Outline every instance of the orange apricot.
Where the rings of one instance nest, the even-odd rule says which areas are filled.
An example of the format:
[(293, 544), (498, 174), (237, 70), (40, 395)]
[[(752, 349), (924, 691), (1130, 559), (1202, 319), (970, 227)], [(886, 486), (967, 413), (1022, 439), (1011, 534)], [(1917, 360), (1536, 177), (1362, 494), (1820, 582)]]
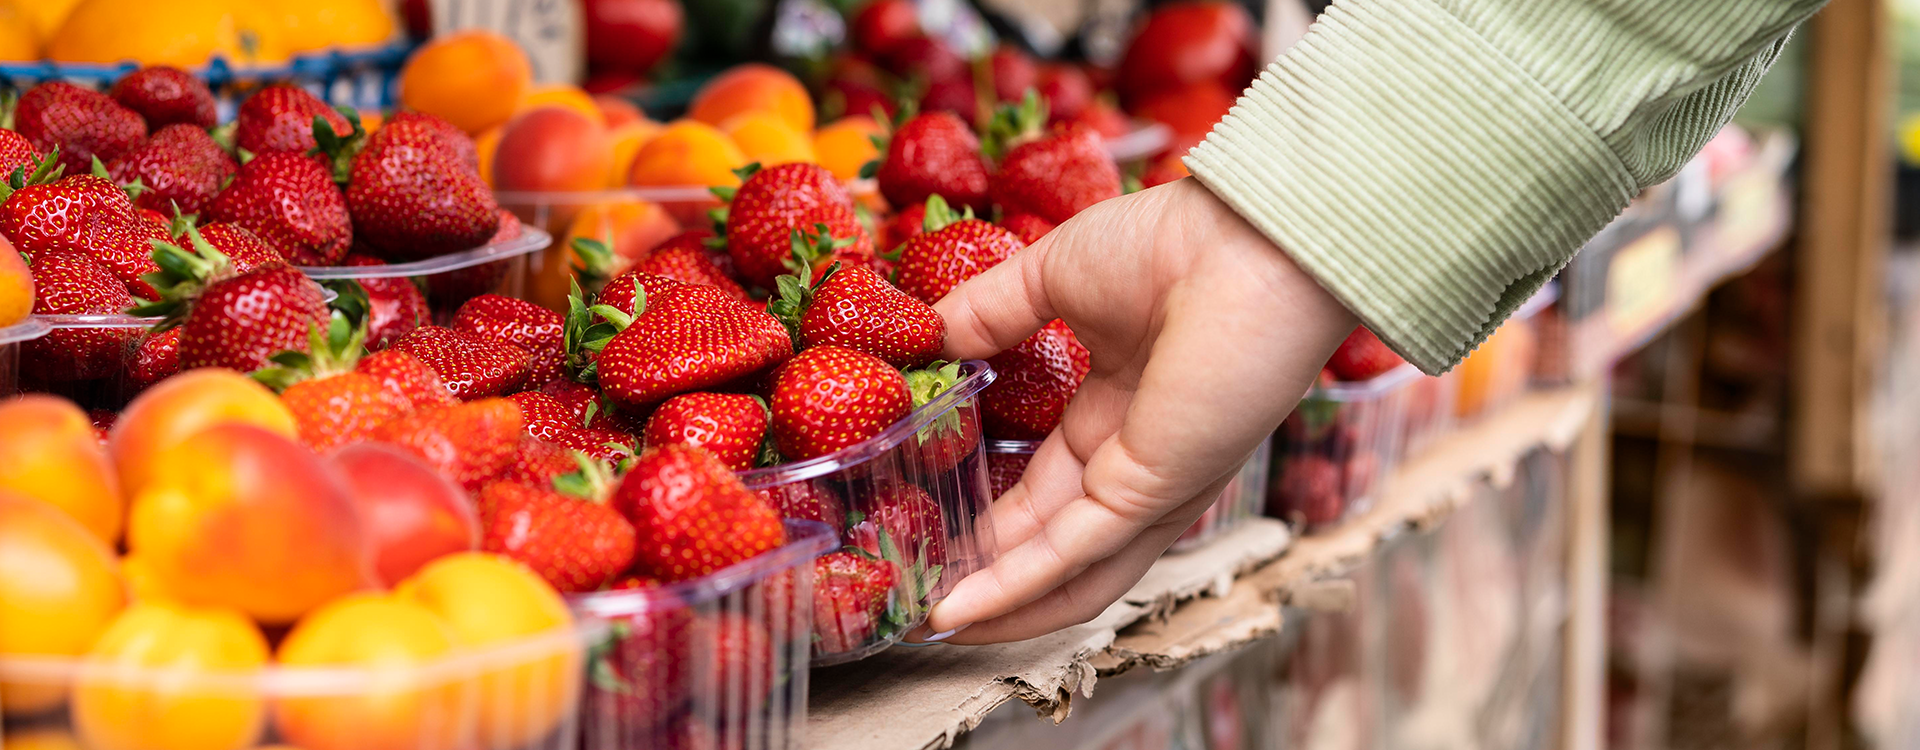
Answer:
[(608, 94), (597, 94), (592, 96), (592, 100), (599, 109), (604, 121), (609, 128), (618, 127), (629, 123), (649, 121), (644, 113), (634, 104), (620, 97)]
[(747, 165), (748, 161), (737, 145), (722, 132), (710, 125), (697, 121), (682, 120), (671, 123), (638, 150), (628, 171), (628, 184), (638, 186), (738, 186), (741, 180), (731, 171)]
[(25, 260), (5, 237), (0, 237), (0, 329), (20, 322), (31, 312), (35, 299), (35, 287)]
[(884, 134), (884, 130), (870, 116), (853, 115), (841, 119), (818, 130), (813, 136), (813, 146), (819, 164), (844, 181), (856, 180), (865, 164), (878, 158), (879, 153), (873, 139)]
[(604, 127), (593, 117), (567, 107), (547, 106), (522, 113), (509, 122), (502, 133), (492, 162), (493, 182), (502, 191), (588, 191), (603, 188), (611, 155)]
[(741, 149), (750, 162), (758, 162), (766, 166), (795, 162), (814, 162), (816, 158), (812, 142), (806, 132), (793, 130), (782, 117), (772, 112), (757, 111), (738, 114), (722, 125), (722, 129)]
[(475, 136), (475, 144), (478, 160), (479, 173), (490, 188), (496, 187), (493, 181), (493, 164), (499, 142), (505, 126), (495, 126)]
[(561, 240), (543, 250), (539, 264), (529, 281), (531, 299), (550, 308), (564, 310), (575, 258), (572, 252), (572, 241), (578, 237), (605, 241), (614, 253), (613, 273), (618, 273), (651, 248), (681, 231), (682, 225), (661, 205), (641, 199), (624, 197), (589, 203), (580, 207), (568, 224)]
[(192, 607), (172, 602), (140, 602), (124, 610), (87, 654), (87, 663), (99, 677), (82, 681), (73, 687), (72, 722), (87, 745), (95, 750), (238, 750), (252, 746), (263, 733), (267, 707), (256, 678), (268, 662), (269, 650), (262, 632), (242, 613), (229, 609)]
[(748, 63), (733, 67), (711, 80), (695, 94), (688, 112), (690, 118), (718, 126), (735, 116), (744, 112), (765, 111), (777, 114), (795, 131), (805, 133), (813, 131), (815, 114), (811, 99), (803, 84), (791, 74), (778, 68), (760, 63)]
[(610, 154), (608, 179), (606, 184), (607, 188), (619, 188), (625, 185), (634, 157), (647, 142), (662, 131), (664, 126), (649, 120), (637, 120), (611, 127), (608, 132)]
[(48, 503), (74, 518), (104, 543), (110, 545), (117, 543), (124, 523), (125, 503), (119, 489), (119, 481), (86, 413), (62, 398), (32, 393), (0, 404), (0, 467), (0, 488)]
[(575, 111), (604, 126), (606, 122), (601, 108), (594, 98), (579, 87), (562, 83), (536, 84), (521, 97), (515, 111), (516, 115), (545, 107), (558, 107)]
[(400, 97), (402, 106), (440, 116), (471, 135), (508, 121), (532, 82), (531, 64), (523, 51), (512, 40), (495, 32), (475, 30), (442, 35), (421, 47), (405, 62), (400, 75)]
[(445, 670), (430, 674), (425, 668), (451, 654), (457, 646), (451, 629), (422, 604), (387, 593), (364, 592), (335, 599), (303, 617), (281, 644), (276, 656), (279, 663), (288, 668), (346, 668), (365, 675), (365, 684), (323, 694), (282, 697), (275, 706), (274, 724), (281, 736), (307, 750), (451, 750), (469, 745), (475, 710), (479, 708), (465, 675)]
[[(10, 492), (0, 490), (0, 661), (21, 656), (76, 657), (86, 653), (125, 605), (125, 596), (112, 551), (87, 529), (51, 505)], [(33, 715), (61, 705), (68, 685), (56, 682), (0, 682), (0, 710), (9, 716)]]
[(121, 491), (131, 499), (145, 487), (161, 453), (203, 429), (223, 423), (251, 424), (288, 437), (298, 434), (294, 417), (271, 390), (244, 375), (218, 367), (191, 370), (163, 380), (134, 399), (110, 429), (108, 447), (119, 473)]

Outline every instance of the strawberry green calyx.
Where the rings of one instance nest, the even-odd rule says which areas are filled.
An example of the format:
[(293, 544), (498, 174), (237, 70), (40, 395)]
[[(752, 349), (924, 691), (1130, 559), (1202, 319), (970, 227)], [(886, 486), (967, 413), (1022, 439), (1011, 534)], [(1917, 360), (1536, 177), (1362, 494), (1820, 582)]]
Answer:
[(231, 273), (232, 265), (228, 256), (207, 242), (194, 227), (188, 227), (187, 234), (190, 249), (160, 240), (153, 240), (153, 259), (161, 270), (142, 275), (141, 279), (155, 288), (161, 298), (132, 307), (127, 313), (138, 316), (159, 316), (164, 319), (153, 329), (159, 331), (174, 327), (183, 321), (191, 302), (208, 284)]
[[(130, 201), (137, 201), (141, 195), (150, 190), (140, 179), (136, 178), (133, 183), (120, 186), (122, 190), (128, 197)], [(111, 182), (115, 182), (104, 164), (97, 156), (91, 157), (90, 174), (95, 177)]]
[[(743, 183), (745, 182), (762, 169), (762, 163), (754, 162), (730, 171)], [(738, 187), (724, 186), (709, 187), (709, 192), (722, 202), (729, 203), (733, 200), (738, 191)], [(717, 221), (724, 224), (724, 214), (721, 214)]]
[(607, 465), (578, 450), (568, 451), (577, 467), (575, 471), (555, 477), (552, 481), (553, 486), (559, 493), (593, 503), (603, 504), (609, 501), (615, 482), (615, 477)]
[[(249, 373), (249, 377), (280, 393), (298, 382), (326, 375), (351, 372), (365, 351), (367, 328), (363, 317), (356, 319), (351, 313), (335, 309), (323, 334), (320, 326), (314, 325), (309, 328), (309, 352), (288, 350), (277, 353), (269, 358), (274, 364)], [(360, 295), (364, 301), (365, 295), (363, 290)]]
[(1017, 145), (1038, 138), (1042, 133), (1049, 118), (1049, 104), (1035, 89), (1029, 88), (1020, 102), (1002, 105), (989, 120), (986, 133), (982, 140), (982, 150), (991, 159), (997, 160)]
[(324, 116), (316, 115), (313, 120), (312, 130), (316, 145), (308, 154), (325, 156), (335, 182), (344, 187), (349, 181), (352, 160), (365, 145), (367, 134), (355, 109), (343, 106), (335, 108), (350, 123), (350, 131), (344, 135), (337, 133)]
[(960, 221), (975, 218), (971, 207), (966, 207), (960, 212), (953, 211), (950, 205), (942, 196), (935, 194), (928, 197), (926, 204), (926, 211), (922, 226), (925, 233), (931, 234)]
[(15, 129), (15, 114), (20, 93), (10, 89), (0, 93), (0, 128), (11, 130)]
[[(962, 380), (961, 363), (957, 361), (947, 362), (935, 361), (922, 368), (905, 370), (903, 374), (908, 387), (912, 405), (916, 410), (932, 402)], [(963, 427), (959, 409), (950, 409), (918, 431), (918, 436), (924, 440), (946, 431), (961, 431)]]
[(580, 238), (572, 239), (569, 248), (574, 258), (570, 266), (576, 278), (584, 280), (588, 287), (597, 288), (612, 277), (614, 257), (610, 247), (610, 239)]
[(635, 311), (632, 315), (609, 305), (589, 304), (577, 281), (570, 281), (569, 307), (563, 323), (563, 351), (566, 357), (564, 365), (568, 376), (578, 382), (593, 385), (597, 384), (597, 355), (615, 335), (629, 327), (640, 312), (645, 309), (645, 289), (635, 280)]
[(238, 125), (238, 119), (217, 126), (209, 130), (209, 135), (216, 144), (229, 153), (238, 157), (235, 135)]
[(816, 222), (813, 233), (807, 233), (799, 229), (791, 230), (791, 256), (782, 263), (790, 270), (797, 273), (835, 255), (837, 250), (845, 248), (855, 244), (855, 238), (835, 238), (826, 224)]
[(15, 191), (31, 185), (49, 184), (59, 179), (64, 174), (64, 166), (59, 161), (59, 148), (56, 144), (29, 172), (25, 166), (20, 166), (7, 176), (4, 184), (0, 186), (0, 201), (4, 201)]

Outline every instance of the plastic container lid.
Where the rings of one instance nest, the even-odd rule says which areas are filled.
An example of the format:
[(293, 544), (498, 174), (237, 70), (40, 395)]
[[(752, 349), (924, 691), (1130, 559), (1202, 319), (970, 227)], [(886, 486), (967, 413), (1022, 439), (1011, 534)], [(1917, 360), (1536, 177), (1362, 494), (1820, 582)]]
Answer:
[(985, 361), (969, 360), (962, 363), (963, 378), (931, 401), (911, 412), (907, 418), (895, 423), (874, 437), (832, 453), (801, 461), (740, 472), (740, 476), (750, 489), (760, 490), (817, 478), (869, 461), (904, 443), (918, 431), (979, 394), (995, 380), (996, 374)]
[(55, 328), (41, 316), (30, 316), (24, 320), (11, 326), (0, 328), (0, 346), (9, 345), (40, 338), (51, 332)]
[(434, 275), (459, 270), (492, 262), (520, 257), (548, 247), (554, 241), (550, 234), (536, 227), (524, 226), (520, 235), (510, 239), (469, 250), (406, 263), (360, 266), (326, 266), (320, 267), (300, 266), (296, 268), (310, 278), (318, 281), (343, 279), (406, 278)]
[(1171, 128), (1161, 123), (1141, 121), (1134, 123), (1134, 128), (1125, 134), (1116, 138), (1106, 139), (1105, 144), (1107, 149), (1116, 162), (1124, 163), (1144, 159), (1164, 149), (1170, 144), (1173, 134)]
[[(676, 606), (693, 606), (745, 589), (775, 574), (798, 567), (838, 547), (837, 533), (823, 522), (790, 519), (784, 521), (788, 536), (787, 544), (701, 577), (663, 585), (657, 589), (609, 590), (568, 596), (568, 600), (575, 610), (590, 617), (613, 618), (634, 614), (669, 601)], [(673, 597), (660, 597), (661, 592), (671, 593)]]

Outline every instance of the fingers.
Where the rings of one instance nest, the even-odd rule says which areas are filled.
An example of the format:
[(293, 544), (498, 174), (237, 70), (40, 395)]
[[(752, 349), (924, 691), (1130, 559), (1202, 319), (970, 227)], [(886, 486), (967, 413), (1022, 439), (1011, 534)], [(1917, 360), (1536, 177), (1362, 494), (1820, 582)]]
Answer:
[(935, 305), (947, 325), (946, 356), (953, 359), (976, 359), (988, 357), (1021, 342), (1057, 316), (1042, 283), (1044, 262), (1053, 241), (1051, 235), (957, 287)]

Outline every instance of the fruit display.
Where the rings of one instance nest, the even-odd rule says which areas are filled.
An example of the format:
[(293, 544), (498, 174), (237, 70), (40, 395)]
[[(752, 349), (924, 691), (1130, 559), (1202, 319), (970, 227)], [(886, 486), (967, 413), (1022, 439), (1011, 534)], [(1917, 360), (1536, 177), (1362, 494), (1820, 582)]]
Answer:
[[(1264, 509), (1271, 466), (1273, 440), (1262, 442), (1226, 486), (1217, 500), (1169, 548), (1170, 552), (1179, 552), (1195, 548), (1236, 527), (1245, 519), (1260, 515)], [(987, 445), (990, 490), (996, 499), (1018, 482), (1033, 454), (1040, 447), (1037, 441), (994, 440)]]
[[(1389, 353), (1365, 328), (1357, 330), (1331, 359), (1319, 383), (1281, 424), (1274, 436), (1274, 466), (1266, 496), (1266, 514), (1311, 530), (1325, 528), (1367, 509), (1386, 475), (1399, 459), (1409, 394), (1407, 386), (1419, 377), (1418, 371), (1394, 357), (1392, 364), (1376, 357), (1377, 352)], [(1366, 375), (1366, 379), (1354, 381), (1341, 379), (1340, 374)]]

